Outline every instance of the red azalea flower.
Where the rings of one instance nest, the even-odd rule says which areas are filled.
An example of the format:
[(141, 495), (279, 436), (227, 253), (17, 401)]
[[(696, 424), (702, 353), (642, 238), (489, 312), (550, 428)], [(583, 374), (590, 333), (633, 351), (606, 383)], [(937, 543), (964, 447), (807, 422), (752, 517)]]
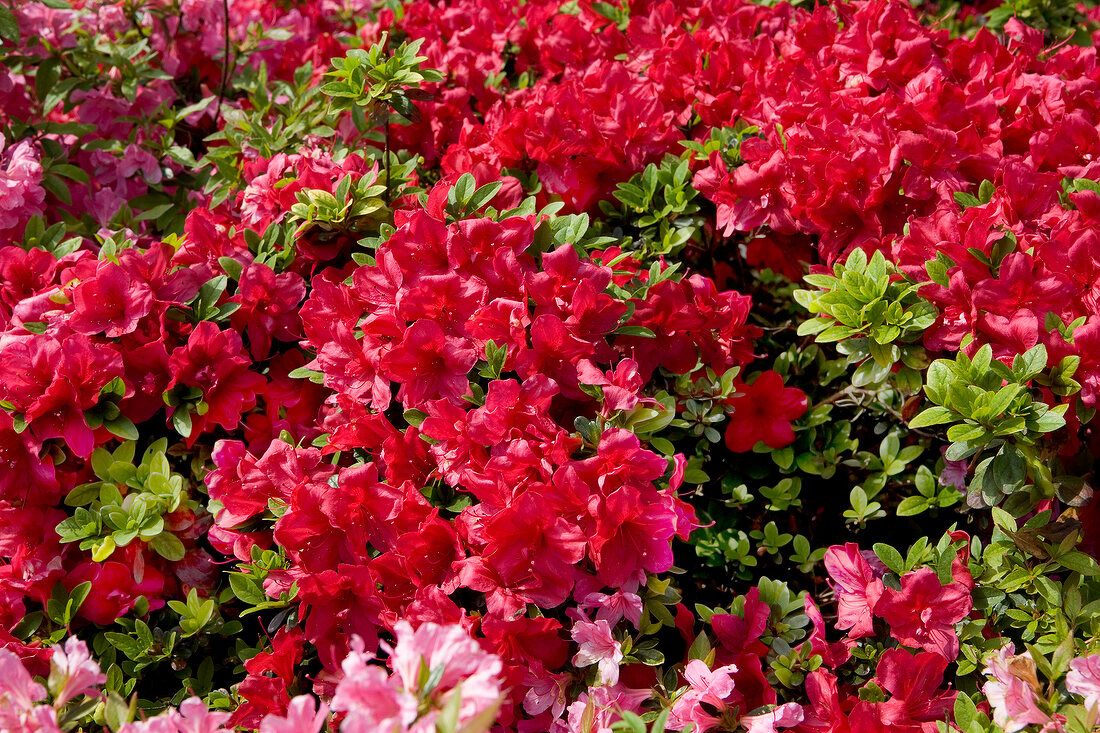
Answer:
[(880, 720), (890, 725), (903, 726), (949, 719), (957, 692), (939, 689), (943, 681), (943, 675), (949, 660), (937, 653), (921, 652), (914, 655), (899, 647), (885, 651), (877, 664), (876, 678), (877, 684), (892, 695), (892, 699), (879, 705)]
[(165, 578), (161, 572), (152, 566), (145, 565), (140, 579), (136, 578), (133, 567), (122, 562), (112, 561), (101, 563), (86, 560), (71, 571), (64, 581), (65, 586), (70, 589), (85, 581), (90, 581), (92, 585), (88, 596), (80, 607), (79, 615), (96, 624), (107, 625), (131, 610), (138, 597), (144, 595), (150, 599), (150, 609), (154, 610), (163, 606), (165, 602), (156, 598), (164, 589)]
[(838, 617), (835, 625), (839, 629), (850, 629), (849, 638), (856, 639), (873, 635), (873, 620), (872, 611), (883, 591), (883, 584), (879, 573), (875, 573), (855, 543), (847, 543), (843, 546), (833, 546), (828, 549), (824, 558), (824, 563), (838, 602)]
[(290, 701), (288, 690), (295, 680), (295, 666), (301, 661), (304, 635), (299, 628), (288, 630), (280, 628), (272, 641), (271, 652), (262, 651), (243, 663), (248, 676), (240, 684), (238, 689), (245, 702), (233, 713), (232, 724), (236, 726), (256, 727), (264, 714), (284, 714)]
[(589, 534), (589, 554), (601, 578), (611, 587), (624, 587), (631, 578), (644, 578), (643, 570), (659, 574), (673, 565), (673, 555), (670, 542), (677, 529), (676, 514), (669, 504), (656, 500), (647, 501), (642, 498), (655, 492), (644, 492), (627, 484), (603, 498), (590, 501), (589, 507), (595, 521), (595, 530)]
[(968, 615), (972, 607), (971, 595), (963, 584), (956, 582), (942, 585), (933, 569), (925, 567), (902, 576), (900, 591), (886, 587), (874, 608), (874, 613), (889, 623), (892, 636), (903, 644), (939, 654), (949, 661), (954, 660), (959, 650), (959, 641), (953, 626)]
[(230, 300), (241, 304), (240, 308), (231, 315), (230, 324), (236, 331), (248, 334), (250, 351), (253, 357), (258, 360), (266, 358), (270, 352), (272, 339), (291, 341), (299, 335), (302, 329), (297, 307), (306, 294), (306, 286), (300, 275), (290, 272), (277, 275), (270, 267), (252, 262), (243, 268), (238, 285), (238, 292)]
[(66, 334), (63, 341), (48, 334), (40, 335), (14, 335), (0, 344), (0, 373), (5, 374), (0, 386), (0, 398), (10, 401), (12, 410), (21, 413), (37, 440), (42, 441), (51, 438), (62, 438), (72, 452), (81, 457), (89, 456), (95, 446), (93, 431), (88, 425), (83, 412), (99, 403), (99, 390), (115, 377), (122, 375), (122, 362), (115, 347), (92, 342), (88, 337), (80, 334)]
[(121, 266), (110, 262), (102, 262), (93, 277), (82, 282), (73, 289), (72, 299), (75, 307), (68, 323), (76, 332), (90, 335), (103, 332), (107, 337), (115, 337), (130, 333), (137, 329), (139, 321), (149, 313), (153, 303), (153, 294), (147, 283), (132, 279)]
[(754, 382), (738, 387), (744, 393), (727, 401), (734, 410), (724, 437), (727, 447), (733, 452), (748, 452), (760, 440), (771, 449), (780, 449), (794, 441), (794, 432), (790, 422), (804, 415), (808, 406), (805, 393), (796, 388), (783, 387), (783, 378), (775, 371), (769, 370), (760, 374)]
[(470, 391), (466, 374), (477, 360), (477, 354), (465, 339), (446, 336), (439, 324), (432, 320), (419, 319), (405, 331), (401, 342), (382, 357), (382, 367), (388, 377), (402, 384), (397, 399), (407, 407), (421, 406), (426, 400), (442, 397), (456, 404), (462, 404), (462, 396)]
[[(244, 351), (240, 335), (230, 330), (222, 331), (212, 322), (204, 321), (196, 325), (186, 344), (173, 350), (169, 360), (169, 366), (172, 377), (166, 388), (166, 394), (177, 387), (201, 389), (201, 402), (206, 403), (206, 410), (201, 413), (197, 410), (191, 414), (192, 428), (186, 444), (192, 445), (198, 436), (216, 423), (230, 431), (237, 427), (241, 414), (255, 406), (257, 393), (265, 383), (264, 377), (247, 369), (252, 363)], [(187, 410), (191, 405), (180, 403), (175, 410)]]

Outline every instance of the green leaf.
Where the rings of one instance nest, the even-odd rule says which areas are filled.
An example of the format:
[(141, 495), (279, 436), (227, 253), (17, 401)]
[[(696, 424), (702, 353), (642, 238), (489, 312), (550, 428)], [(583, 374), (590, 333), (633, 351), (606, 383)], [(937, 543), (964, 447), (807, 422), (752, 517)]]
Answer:
[(661, 453), (666, 456), (672, 456), (675, 452), (675, 447), (670, 441), (664, 438), (654, 437), (649, 439), (650, 446)]
[(933, 362), (928, 369), (926, 379), (925, 391), (931, 401), (939, 405), (943, 405), (949, 388), (956, 378), (956, 374), (953, 363), (948, 360), (940, 359)]
[(0, 38), (11, 42), (17, 46), (20, 42), (20, 35), (18, 23), (10, 7), (3, 3), (0, 3)]
[(991, 507), (992, 517), (996, 525), (1006, 532), (1014, 533), (1018, 531), (1018, 526), (1014, 517), (1002, 508), (998, 507)]
[(614, 335), (633, 336), (651, 338), (655, 338), (656, 334), (648, 328), (636, 326), (622, 326), (614, 331)]
[(1057, 557), (1057, 562), (1067, 569), (1080, 573), (1084, 576), (1094, 576), (1100, 574), (1100, 568), (1092, 557), (1082, 552), (1074, 550)]
[[(118, 731), (127, 723), (134, 719), (136, 708), (137, 696), (135, 695), (129, 704), (117, 691), (111, 690), (108, 694), (104, 714), (108, 728), (112, 731)], [(125, 636), (115, 632), (114, 636)]]
[[(1052, 409), (1042, 414), (1039, 418), (1027, 421), (1027, 427), (1031, 430), (1038, 433), (1049, 433), (1064, 427), (1066, 423), (1064, 416)], [(1060, 405), (1064, 409), (1067, 405)]]
[(499, 191), (503, 184), (501, 181), (496, 181), (487, 184), (479, 188), (470, 199), (467, 207), (471, 210), (477, 210), (492, 200)]
[(49, 167), (49, 172), (53, 173), (78, 182), (86, 184), (89, 182), (89, 177), (86, 171), (76, 166), (69, 164), (54, 164)]
[(705, 659), (712, 649), (711, 641), (705, 631), (698, 634), (691, 645), (688, 651), (688, 659)]
[(254, 576), (251, 576), (239, 573), (230, 573), (229, 576), (230, 585), (235, 596), (244, 603), (251, 605), (258, 605), (269, 600), (267, 595), (261, 588), (257, 587)]
[(70, 618), (75, 615), (90, 593), (92, 586), (91, 581), (85, 581), (75, 586), (69, 593), (69, 597), (72, 602), (70, 609)]
[(649, 648), (634, 648), (631, 653), (638, 661), (648, 666), (659, 666), (665, 663), (665, 659), (664, 654), (655, 649)]
[(66, 496), (64, 502), (66, 506), (77, 507), (89, 504), (99, 496), (100, 485), (97, 481), (79, 485), (70, 491)]
[(115, 459), (110, 452), (103, 448), (97, 447), (93, 452), (91, 456), (91, 466), (97, 477), (106, 481), (110, 476), (109, 471), (111, 466)]
[(127, 417), (121, 415), (105, 424), (106, 428), (114, 435), (125, 440), (136, 441), (140, 437), (137, 429), (133, 422)]
[(422, 422), (428, 417), (428, 414), (420, 410), (410, 408), (403, 413), (404, 420), (410, 425), (414, 427), (419, 427)]
[(436, 719), (435, 729), (436, 733), (457, 733), (458, 720), (461, 706), (461, 693), (460, 686), (450, 694), (446, 704)]
[(896, 511), (898, 516), (914, 516), (922, 513), (929, 508), (929, 503), (928, 499), (922, 496), (911, 496), (902, 500), (899, 504)]
[(42, 60), (38, 67), (35, 79), (35, 92), (38, 99), (43, 101), (57, 82), (59, 78), (59, 60), (55, 57), (51, 57)]
[(192, 421), (190, 411), (184, 407), (179, 407), (172, 413), (172, 423), (177, 432), (184, 438), (190, 437), (192, 429)]
[(963, 192), (955, 192), (953, 197), (956, 203), (964, 209), (976, 206), (980, 206), (982, 202), (975, 196), (969, 193)]
[(1024, 388), (1021, 384), (1007, 384), (997, 391), (987, 409), (990, 417), (996, 417), (1001, 415)]
[(977, 709), (975, 704), (969, 695), (960, 692), (957, 696), (954, 705), (953, 712), (956, 726), (963, 731), (968, 731), (977, 716)]
[(132, 660), (136, 660), (142, 656), (148, 647), (145, 647), (141, 642), (127, 634), (112, 632), (105, 632), (104, 636), (109, 643), (125, 655)]
[(985, 439), (988, 435), (988, 431), (980, 425), (976, 425), (968, 423), (961, 423), (950, 427), (947, 432), (947, 436), (949, 440), (959, 442), (972, 441)]
[[(803, 322), (798, 326), (797, 335), (802, 336), (818, 334), (828, 328), (833, 322), (832, 318), (824, 317), (820, 317)], [(799, 292), (807, 292), (805, 291), (796, 291)]]
[(471, 200), (475, 192), (476, 182), (473, 176), (469, 173), (464, 173), (458, 179), (451, 190), (456, 203), (464, 205), (468, 204)]
[(1045, 346), (1040, 343), (1025, 352), (1014, 357), (1012, 367), (1013, 376), (1021, 383), (1025, 383), (1029, 381), (1045, 369), (1047, 362), (1047, 352)]
[[(51, 175), (47, 173), (41, 180), (41, 185), (54, 195), (66, 205), (72, 205), (72, 200), (71, 193), (68, 187), (60, 177), (55, 175)], [(4, 8), (1, 3), (0, 8)], [(1, 17), (3, 12), (0, 12)]]
[(149, 546), (158, 554), (168, 560), (174, 562), (182, 560), (185, 554), (185, 548), (182, 542), (175, 535), (170, 532), (162, 532), (156, 536), (149, 542)]
[(905, 565), (904, 560), (900, 552), (891, 546), (883, 543), (877, 543), (873, 545), (873, 551), (891, 571), (899, 575), (904, 574)]
[(96, 535), (99, 531), (99, 524), (96, 519), (96, 515), (86, 509), (78, 508), (72, 517), (63, 520), (54, 528), (62, 543), (74, 542)]
[(926, 427), (955, 421), (959, 418), (959, 414), (947, 408), (938, 406), (926, 409), (914, 417), (909, 423), (909, 427), (914, 429)]

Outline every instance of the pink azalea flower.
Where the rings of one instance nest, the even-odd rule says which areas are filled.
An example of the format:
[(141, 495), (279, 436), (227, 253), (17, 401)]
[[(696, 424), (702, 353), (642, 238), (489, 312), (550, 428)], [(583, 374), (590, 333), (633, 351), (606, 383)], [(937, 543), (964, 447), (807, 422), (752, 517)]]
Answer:
[(259, 733), (319, 733), (325, 724), (329, 709), (327, 704), (318, 702), (312, 695), (299, 695), (290, 700), (286, 717), (270, 714), (264, 717), (260, 726)]
[(231, 716), (227, 713), (210, 711), (202, 700), (197, 697), (191, 697), (182, 702), (179, 707), (180, 717), (178, 724), (179, 733), (232, 733), (232, 729), (223, 726)]
[(161, 714), (143, 721), (135, 721), (122, 726), (118, 733), (232, 733), (232, 728), (222, 727), (231, 717), (229, 713), (211, 712), (199, 697), (191, 697), (181, 703), (178, 711), (170, 709)]
[(734, 691), (734, 681), (731, 675), (737, 672), (736, 665), (727, 665), (711, 670), (700, 660), (696, 659), (689, 661), (684, 671), (684, 679), (691, 687), (676, 700), (670, 711), (669, 724), (673, 729), (682, 729), (693, 723), (699, 733), (715, 728), (721, 723), (721, 718), (709, 713), (707, 709), (715, 710), (720, 714), (725, 712), (728, 707), (724, 700)]
[(366, 733), (370, 731), (400, 729), (405, 731), (417, 718), (418, 702), (414, 696), (393, 683), (382, 667), (368, 664), (375, 655), (365, 652), (362, 639), (356, 636), (351, 642), (351, 650), (341, 665), (344, 676), (337, 686), (331, 705), (333, 711), (348, 713), (340, 728), (347, 733)]
[(179, 733), (179, 714), (174, 710), (168, 710), (161, 714), (143, 721), (136, 721), (125, 724), (120, 728), (119, 733)]
[[(354, 637), (351, 651), (341, 665), (344, 673), (332, 701), (332, 710), (348, 713), (341, 727), (342, 733), (371, 733), (381, 730), (407, 732), (433, 731), (439, 713), (455, 694), (461, 696), (458, 719), (459, 726), (494, 713), (502, 698), (501, 659), (486, 652), (460, 626), (425, 623), (414, 631), (409, 623), (402, 620), (395, 625), (397, 642), (390, 651), (390, 660), (394, 673), (390, 677), (382, 666), (368, 664), (374, 656), (365, 652), (361, 638)], [(423, 680), (437, 677), (430, 687), (423, 686)]]
[(45, 697), (46, 691), (40, 684), (36, 683), (19, 658), (12, 652), (6, 649), (0, 649), (0, 708), (22, 710), (28, 710), (38, 701)]
[(1008, 733), (1014, 733), (1031, 724), (1046, 726), (1054, 723), (1051, 717), (1038, 708), (1035, 690), (1025, 680), (1014, 674), (1013, 665), (1020, 661), (1035, 663), (1031, 660), (1030, 651), (1016, 656), (1014, 644), (1010, 643), (990, 658), (983, 673), (993, 678), (986, 682), (982, 689), (993, 709), (993, 721)]
[(775, 733), (778, 728), (790, 728), (802, 722), (804, 717), (802, 707), (796, 703), (786, 703), (777, 707), (770, 711), (759, 715), (742, 717), (741, 724), (745, 726), (747, 733)]
[(70, 700), (81, 695), (97, 696), (99, 692), (95, 687), (106, 682), (106, 676), (102, 674), (99, 665), (91, 658), (85, 643), (76, 637), (70, 637), (65, 641), (64, 648), (58, 645), (53, 647), (54, 651), (51, 661), (51, 669), (47, 685), (54, 696), (54, 706), (59, 708)]
[(1070, 663), (1070, 670), (1066, 677), (1066, 687), (1069, 692), (1083, 697), (1086, 707), (1092, 709), (1100, 705), (1100, 653), (1073, 659)]
[[(24, 140), (11, 149), (10, 157), (5, 166), (0, 165), (0, 232), (11, 229), (35, 214), (42, 213), (45, 192), (41, 185), (43, 171), (37, 152), (29, 141)], [(3, 149), (3, 144), (0, 140), (0, 153)]]
[(528, 689), (524, 699), (523, 708), (529, 715), (534, 716), (548, 710), (555, 719), (560, 717), (565, 709), (567, 700), (567, 688), (571, 680), (568, 675), (548, 673), (535, 674), (530, 671), (525, 675), (524, 684)]
[(586, 595), (581, 602), (581, 609), (597, 608), (596, 616), (597, 620), (606, 620), (612, 627), (625, 617), (637, 628), (642, 614), (643, 606), (640, 595), (620, 589), (609, 595), (597, 592)]
[(32, 679), (19, 657), (9, 650), (0, 648), (0, 730), (22, 733), (60, 733), (55, 708), (44, 705), (35, 705), (46, 695), (46, 690)]
[[(498, 657), (483, 650), (461, 626), (424, 623), (414, 631), (409, 623), (402, 620), (395, 625), (397, 640), (391, 659), (395, 677), (401, 680), (406, 691), (414, 692), (420, 697), (431, 697), (442, 707), (460, 684), (462, 701), (459, 716), (460, 721), (472, 719), (499, 702), (502, 689), (500, 677), (503, 666)], [(431, 671), (442, 665), (442, 675), (434, 688), (430, 690), (418, 689), (422, 665)]]
[(622, 711), (641, 713), (641, 704), (651, 696), (651, 690), (637, 690), (614, 685), (591, 688), (585, 693), (581, 693), (575, 702), (569, 705), (567, 719), (555, 721), (550, 733), (611, 733), (611, 726), (622, 717)]
[(579, 667), (597, 664), (601, 683), (605, 685), (616, 685), (619, 677), (619, 665), (624, 657), (620, 643), (613, 637), (610, 625), (606, 620), (597, 620), (596, 622), (578, 621), (573, 628), (571, 635), (581, 648), (571, 662)]
[(0, 706), (0, 730), (16, 733), (62, 733), (61, 729), (58, 724), (57, 713), (53, 707), (45, 705), (38, 705), (26, 711), (20, 716), (12, 718), (7, 717), (6, 711)]

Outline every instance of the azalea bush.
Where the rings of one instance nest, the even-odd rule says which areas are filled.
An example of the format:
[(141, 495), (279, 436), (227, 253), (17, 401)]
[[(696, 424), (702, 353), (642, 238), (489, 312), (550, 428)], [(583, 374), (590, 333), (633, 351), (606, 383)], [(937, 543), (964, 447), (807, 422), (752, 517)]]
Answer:
[(20, 0), (0, 4), (0, 638), (0, 730), (135, 733), (505, 732), (1088, 732), (1100, 726), (1100, 500), (1093, 500), (1100, 343), (1096, 283), (1100, 270), (1100, 10), (1049, 2), (602, 2), (154, 0), (136, 2)]

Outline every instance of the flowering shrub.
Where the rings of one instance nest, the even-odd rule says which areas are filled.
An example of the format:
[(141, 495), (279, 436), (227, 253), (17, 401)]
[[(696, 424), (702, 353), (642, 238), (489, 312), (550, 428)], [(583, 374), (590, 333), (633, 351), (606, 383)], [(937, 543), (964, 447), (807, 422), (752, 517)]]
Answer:
[(0, 7), (0, 729), (16, 731), (301, 731), (576, 732), (1093, 731), (1100, 716), (1100, 517), (1092, 483), (1100, 351), (1096, 351), (1100, 128), (1096, 9), (1040, 1), (970, 6), (861, 0), (824, 6), (809, 3), (378, 1), (333, 3), (15, 0)]

